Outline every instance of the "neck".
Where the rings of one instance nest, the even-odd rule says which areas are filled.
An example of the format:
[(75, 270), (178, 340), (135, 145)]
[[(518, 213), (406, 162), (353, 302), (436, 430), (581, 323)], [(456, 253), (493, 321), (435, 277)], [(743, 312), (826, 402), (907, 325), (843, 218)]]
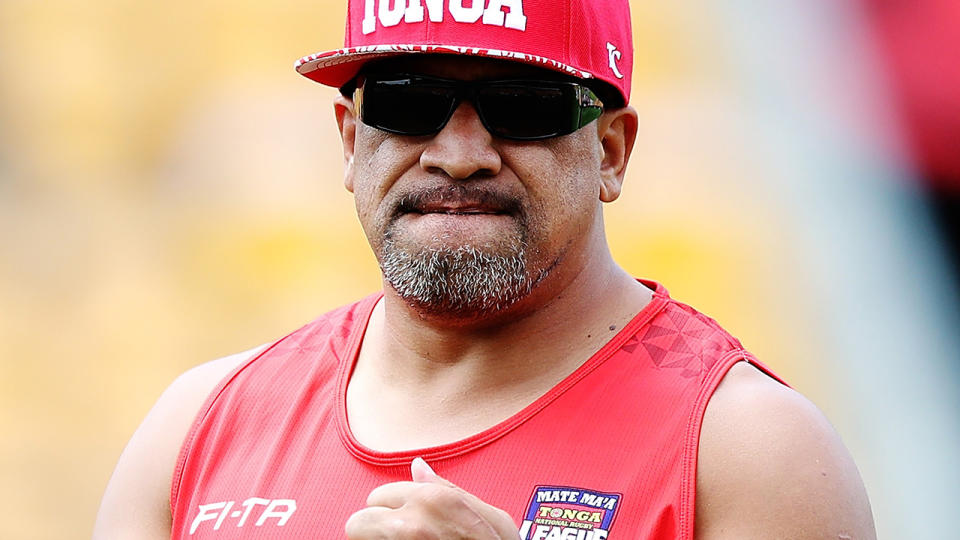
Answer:
[(650, 291), (636, 281), (614, 263), (604, 244), (602, 253), (584, 256), (586, 263), (574, 272), (560, 267), (536, 286), (530, 295), (504, 311), (481, 318), (448, 318), (441, 315), (425, 313), (398, 296), (386, 285), (383, 303), (373, 315), (377, 320), (368, 331), (364, 346), (371, 345), (377, 354), (368, 358), (380, 365), (378, 371), (397, 383), (407, 378), (410, 384), (420, 386), (458, 372), (474, 389), (479, 384), (501, 389), (506, 381), (518, 381), (542, 377), (553, 379), (571, 372), (604, 344), (650, 300)]
[(651, 292), (614, 264), (604, 243), (602, 253), (584, 253), (580, 267), (568, 259), (538, 285), (530, 295), (490, 321), (453, 321), (419, 312), (386, 286), (384, 298), (373, 312), (347, 389), (347, 409), (352, 433), (361, 443), (381, 451), (388, 451), (431, 447), (463, 439), (498, 424), (532, 403), (589, 359), (650, 301)]

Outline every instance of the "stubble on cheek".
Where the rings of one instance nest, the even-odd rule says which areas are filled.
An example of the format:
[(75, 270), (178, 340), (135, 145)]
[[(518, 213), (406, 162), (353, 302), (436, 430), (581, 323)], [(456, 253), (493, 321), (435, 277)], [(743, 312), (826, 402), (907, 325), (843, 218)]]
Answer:
[(394, 185), (406, 171), (416, 166), (419, 160), (417, 149), (409, 142), (358, 122), (355, 152), (354, 186), (353, 195), (358, 218), (371, 246), (376, 255), (382, 242), (382, 237), (392, 218), (392, 203), (389, 199), (389, 194)]

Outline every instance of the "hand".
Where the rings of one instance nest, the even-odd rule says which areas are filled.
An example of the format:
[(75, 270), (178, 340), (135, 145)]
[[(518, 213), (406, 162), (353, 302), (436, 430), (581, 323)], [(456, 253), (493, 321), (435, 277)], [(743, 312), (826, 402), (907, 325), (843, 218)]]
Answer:
[(518, 530), (509, 514), (484, 502), (436, 474), (425, 461), (418, 457), (411, 464), (412, 481), (395, 482), (377, 487), (367, 497), (367, 507), (353, 514), (346, 523), (346, 535), (349, 540), (403, 540), (407, 539), (450, 540), (515, 540), (520, 537)]

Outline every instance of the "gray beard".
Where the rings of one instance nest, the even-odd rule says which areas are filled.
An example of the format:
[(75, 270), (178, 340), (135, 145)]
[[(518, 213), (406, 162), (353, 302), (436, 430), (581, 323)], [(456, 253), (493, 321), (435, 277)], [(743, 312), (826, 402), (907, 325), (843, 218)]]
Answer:
[(382, 247), (380, 266), (385, 279), (400, 296), (418, 308), (431, 313), (470, 317), (500, 311), (512, 305), (529, 294), (542, 276), (531, 277), (528, 273), (524, 241), (509, 247), (506, 254), (490, 253), (472, 246), (421, 248), (413, 252), (397, 244), (388, 231)]

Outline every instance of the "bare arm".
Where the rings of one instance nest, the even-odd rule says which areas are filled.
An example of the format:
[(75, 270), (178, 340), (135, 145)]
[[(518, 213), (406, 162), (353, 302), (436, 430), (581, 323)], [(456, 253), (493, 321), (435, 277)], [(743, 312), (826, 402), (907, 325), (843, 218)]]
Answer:
[(819, 410), (801, 395), (771, 379), (745, 362), (733, 367), (716, 392), (707, 408), (702, 428), (698, 463), (695, 537), (699, 540), (804, 539), (872, 540), (876, 538), (869, 502), (856, 466), (839, 437)]
[(258, 352), (259, 348), (203, 364), (184, 373), (173, 382), (162, 395), (129, 441), (120, 458), (106, 489), (96, 520), (93, 536), (94, 540), (118, 538), (140, 540), (165, 539), (170, 538), (171, 520), (169, 497), (173, 472), (181, 445), (198, 411), (209, 394), (222, 378), (242, 362)]

